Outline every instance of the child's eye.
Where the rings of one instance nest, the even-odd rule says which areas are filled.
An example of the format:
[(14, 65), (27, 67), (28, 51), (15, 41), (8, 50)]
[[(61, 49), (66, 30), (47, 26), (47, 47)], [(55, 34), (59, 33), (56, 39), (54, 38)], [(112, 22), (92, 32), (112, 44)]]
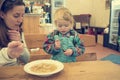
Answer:
[(58, 27), (62, 27), (62, 25), (58, 25)]
[(63, 25), (66, 27), (70, 26), (66, 24), (67, 25)]
[(58, 27), (64, 27), (62, 26), (67, 27), (70, 25), (66, 24), (59, 24)]

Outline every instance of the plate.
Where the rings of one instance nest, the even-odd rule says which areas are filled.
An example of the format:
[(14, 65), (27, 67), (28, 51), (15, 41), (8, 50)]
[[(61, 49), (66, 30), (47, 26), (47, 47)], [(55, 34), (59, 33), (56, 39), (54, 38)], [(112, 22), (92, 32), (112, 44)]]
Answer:
[(62, 64), (61, 62), (54, 60), (49, 60), (45, 59), (47, 60), (36, 60), (28, 63), (24, 66), (24, 70), (26, 73), (38, 76), (45, 77), (50, 76), (59, 72), (63, 70), (64, 68), (63, 62)]

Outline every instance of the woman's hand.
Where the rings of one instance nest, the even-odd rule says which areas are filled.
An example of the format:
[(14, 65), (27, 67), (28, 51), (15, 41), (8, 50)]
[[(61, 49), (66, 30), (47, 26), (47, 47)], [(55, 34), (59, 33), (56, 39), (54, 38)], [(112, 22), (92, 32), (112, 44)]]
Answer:
[(67, 56), (71, 56), (73, 52), (72, 49), (68, 49), (63, 53)]
[(19, 41), (13, 41), (9, 43), (8, 46), (8, 56), (11, 58), (18, 58), (20, 56), (24, 49), (23, 45), (24, 44)]
[(55, 49), (59, 49), (61, 46), (60, 40), (55, 40)]
[(15, 30), (8, 30), (8, 35), (11, 41), (21, 41), (20, 32)]

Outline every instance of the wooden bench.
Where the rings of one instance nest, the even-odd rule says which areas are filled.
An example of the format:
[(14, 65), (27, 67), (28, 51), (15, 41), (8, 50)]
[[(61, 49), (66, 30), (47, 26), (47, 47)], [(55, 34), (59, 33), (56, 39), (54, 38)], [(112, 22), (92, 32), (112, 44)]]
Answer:
[[(97, 60), (97, 58), (96, 53), (86, 53), (80, 56), (76, 57), (76, 61), (93, 61)], [(45, 53), (41, 52), (42, 53), (44, 54), (31, 54), (30, 61), (44, 59), (50, 59), (51, 55), (49, 54), (47, 54), (44, 52)]]

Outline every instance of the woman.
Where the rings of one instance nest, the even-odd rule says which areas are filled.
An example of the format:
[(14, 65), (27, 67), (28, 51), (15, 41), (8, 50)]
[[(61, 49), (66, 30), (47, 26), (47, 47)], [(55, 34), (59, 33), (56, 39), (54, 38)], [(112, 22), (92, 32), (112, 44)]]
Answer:
[(21, 0), (0, 0), (0, 66), (11, 65), (17, 65), (19, 63), (27, 63), (29, 60), (29, 53), (27, 49), (22, 46), (24, 46), (21, 40), (21, 25), (23, 21), (23, 16), (25, 12), (25, 5), (23, 1)]

